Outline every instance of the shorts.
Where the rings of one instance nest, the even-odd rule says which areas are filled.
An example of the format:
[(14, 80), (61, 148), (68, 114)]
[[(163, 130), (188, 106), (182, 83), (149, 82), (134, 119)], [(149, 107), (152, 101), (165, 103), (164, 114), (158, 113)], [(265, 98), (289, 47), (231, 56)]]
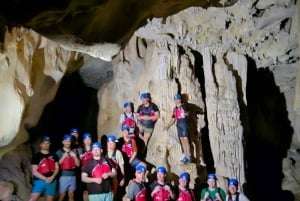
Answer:
[(141, 125), (141, 126), (140, 130), (141, 128), (140, 133), (144, 133), (142, 134), (147, 133), (151, 135), (153, 132), (154, 128), (148, 128)]
[(132, 167), (134, 168), (143, 161), (139, 160), (141, 159), (136, 158), (130, 163), (131, 168)]
[(189, 136), (188, 129), (188, 125), (185, 123), (179, 123), (181, 124), (177, 124), (177, 128), (178, 136), (181, 137), (187, 137)]
[(109, 193), (94, 194), (89, 194), (88, 197), (89, 201), (113, 201), (113, 193), (111, 192), (107, 192)]
[(56, 194), (57, 181), (56, 179), (51, 182), (52, 183), (47, 183), (43, 180), (39, 179), (35, 179), (33, 182), (32, 193), (37, 193), (44, 194), (48, 196), (53, 196), (53, 198)]
[(76, 189), (76, 176), (61, 176), (59, 179), (59, 193), (63, 193), (69, 191), (75, 191)]

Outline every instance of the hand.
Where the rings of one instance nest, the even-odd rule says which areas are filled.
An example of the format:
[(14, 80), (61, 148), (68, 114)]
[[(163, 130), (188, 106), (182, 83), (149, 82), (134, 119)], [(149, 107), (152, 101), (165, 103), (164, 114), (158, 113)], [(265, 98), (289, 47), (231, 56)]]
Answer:
[(69, 155), (70, 153), (70, 156), (75, 157), (76, 157), (76, 153), (74, 151), (70, 151)]
[(107, 179), (109, 177), (109, 173), (103, 173), (102, 176), (103, 179)]
[(92, 178), (94, 179), (94, 183), (101, 184), (102, 182), (102, 178)]
[(50, 183), (53, 181), (54, 177), (50, 176), (52, 177), (46, 177), (45, 182), (49, 184)]
[(204, 199), (205, 201), (209, 196), (209, 192), (205, 192)]
[(124, 177), (119, 183), (119, 186), (124, 186), (125, 182), (125, 181)]
[(220, 195), (221, 194), (217, 192), (215, 195), (217, 199), (218, 200), (222, 200)]
[(164, 189), (170, 192), (171, 194), (171, 190), (170, 186), (166, 185), (165, 184)]
[(154, 188), (153, 193), (159, 192), (157, 191), (160, 191), (161, 187), (162, 186), (158, 185)]

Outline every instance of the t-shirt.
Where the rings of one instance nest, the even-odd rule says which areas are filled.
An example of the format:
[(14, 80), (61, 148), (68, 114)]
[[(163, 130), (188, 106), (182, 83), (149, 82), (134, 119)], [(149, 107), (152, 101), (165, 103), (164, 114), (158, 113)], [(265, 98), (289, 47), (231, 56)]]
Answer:
[(115, 150), (115, 152), (107, 152), (107, 157), (113, 160), (119, 165), (124, 165), (124, 159), (122, 154), (120, 150)]
[(218, 187), (216, 188), (213, 190), (212, 190), (208, 188), (204, 188), (201, 192), (201, 199), (204, 199), (205, 193), (208, 192), (209, 192), (210, 198), (215, 200), (216, 198), (216, 193), (219, 193), (222, 199), (224, 200), (226, 199), (226, 195), (223, 189), (222, 189)]
[(144, 185), (145, 184), (134, 182), (136, 181), (131, 181), (131, 183), (130, 181), (128, 185), (127, 198), (129, 198), (131, 200), (141, 201), (146, 200), (146, 189)]
[[(111, 171), (114, 166), (110, 161), (111, 160), (104, 158), (106, 157), (103, 157), (99, 160), (94, 160), (93, 158), (87, 161), (85, 165), (82, 168), (82, 172), (83, 172), (87, 173), (88, 177), (96, 177), (100, 176), (101, 178), (101, 173), (97, 173), (97, 176), (93, 176), (94, 174), (95, 169), (101, 165), (102, 173), (106, 173), (111, 172)], [(102, 183), (101, 184), (93, 183), (95, 182), (90, 183), (86, 183), (89, 195), (90, 194), (98, 194), (111, 192), (111, 185), (112, 181), (111, 177), (106, 178), (108, 179), (102, 179)]]
[(58, 156), (54, 153), (42, 154), (44, 153), (39, 152), (35, 154), (34, 155), (31, 162), (32, 165), (38, 165), (38, 171), (39, 169), (39, 165), (45, 166), (49, 166), (48, 167), (44, 167), (50, 171), (48, 172), (47, 170), (45, 173), (41, 172), (40, 173), (47, 177), (49, 177), (53, 174), (54, 170), (53, 168), (49, 167), (50, 166), (48, 165), (53, 166), (49, 164), (48, 161), (45, 163), (42, 162), (49, 159), (50, 160), (54, 161), (54, 163), (57, 163), (59, 159), (58, 160)]
[[(62, 170), (61, 168), (60, 176), (75, 176), (76, 174), (76, 167), (73, 168), (75, 169), (66, 170)], [(56, 155), (57, 155), (59, 159), (61, 159), (63, 154), (63, 150), (62, 149), (58, 149), (60, 150), (57, 150)]]
[[(241, 201), (249, 201), (249, 200), (243, 193), (239, 193), (239, 195), (238, 200)], [(232, 201), (237, 201), (236, 196), (237, 195), (233, 195), (232, 197)], [(226, 196), (226, 201), (231, 201), (229, 199), (229, 195)]]
[[(150, 103), (147, 107), (143, 105), (143, 104), (138, 107), (137, 112), (139, 115), (140, 116), (154, 116), (156, 112), (159, 112), (159, 110), (156, 104), (152, 103)], [(154, 128), (155, 122), (157, 121), (147, 120), (141, 120), (141, 125), (145, 127), (146, 128)]]

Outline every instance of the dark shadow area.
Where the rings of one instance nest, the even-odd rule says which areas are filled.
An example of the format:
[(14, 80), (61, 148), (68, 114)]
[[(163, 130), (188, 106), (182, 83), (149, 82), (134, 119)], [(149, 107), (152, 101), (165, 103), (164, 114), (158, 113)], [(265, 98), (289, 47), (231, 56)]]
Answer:
[(281, 185), (283, 177), (282, 168), (282, 159), (287, 156), (287, 151), (290, 147), (293, 130), (290, 124), (287, 111), (285, 98), (276, 85), (273, 74), (269, 69), (257, 69), (255, 63), (252, 59), (248, 58), (247, 91), (247, 108), (249, 123), (249, 133), (247, 133), (245, 137), (246, 141), (246, 147), (245, 154), (247, 163), (246, 166), (246, 178), (248, 182), (245, 190), (250, 200), (260, 201), (261, 200), (283, 200), (288, 201), (293, 200), (293, 195), (289, 192), (282, 190)]
[(77, 128), (79, 131), (79, 142), (82, 143), (82, 133), (89, 132), (93, 136), (93, 141), (97, 140), (97, 120), (98, 110), (97, 91), (84, 85), (78, 73), (76, 72), (71, 74), (64, 77), (57, 92), (56, 96), (53, 101), (46, 106), (40, 119), (36, 127), (29, 129), (30, 136), (32, 141), (44, 135), (50, 136), (52, 140), (52, 148), (54, 152), (63, 145), (61, 143), (63, 134), (69, 134), (71, 128)]
[[(195, 64), (195, 76), (200, 84), (200, 88), (205, 108), (202, 108), (202, 112), (204, 112), (204, 116), (205, 126), (200, 131), (202, 149), (204, 157), (204, 160), (206, 164), (206, 172), (211, 173), (215, 172), (214, 163), (212, 152), (210, 145), (209, 134), (208, 125), (207, 114), (206, 101), (205, 80), (203, 65), (203, 58), (201, 54), (197, 51), (191, 50), (192, 54), (194, 55), (195, 61), (194, 66)], [(205, 181), (206, 180), (206, 176), (204, 176), (203, 181)]]

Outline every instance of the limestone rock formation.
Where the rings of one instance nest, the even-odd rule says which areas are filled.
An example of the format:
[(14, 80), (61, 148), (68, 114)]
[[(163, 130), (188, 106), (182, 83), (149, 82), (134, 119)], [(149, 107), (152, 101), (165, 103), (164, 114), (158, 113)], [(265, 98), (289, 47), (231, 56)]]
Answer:
[(2, 122), (7, 122), (1, 127), (0, 156), (5, 150), (10, 149), (23, 143), (28, 140), (28, 134), (26, 129), (36, 125), (41, 115), (46, 104), (53, 100), (57, 90), (60, 81), (67, 71), (71, 72), (76, 69), (75, 61), (81, 59), (78, 53), (64, 50), (56, 43), (50, 41), (30, 29), (19, 28), (15, 28), (6, 32), (1, 55), (1, 74), (0, 83), (1, 91), (1, 118)]

